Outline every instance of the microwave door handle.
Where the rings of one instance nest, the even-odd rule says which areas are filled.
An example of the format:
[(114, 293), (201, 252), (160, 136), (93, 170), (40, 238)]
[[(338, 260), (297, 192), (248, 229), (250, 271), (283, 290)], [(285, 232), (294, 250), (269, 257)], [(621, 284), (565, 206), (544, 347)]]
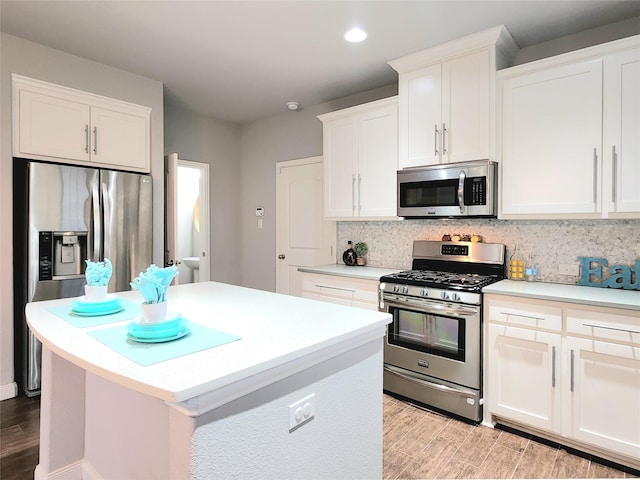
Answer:
[(457, 194), (458, 198), (458, 202), (460, 210), (460, 213), (464, 213), (464, 186), (466, 178), (466, 173), (462, 170), (461, 169), (459, 176), (459, 182)]

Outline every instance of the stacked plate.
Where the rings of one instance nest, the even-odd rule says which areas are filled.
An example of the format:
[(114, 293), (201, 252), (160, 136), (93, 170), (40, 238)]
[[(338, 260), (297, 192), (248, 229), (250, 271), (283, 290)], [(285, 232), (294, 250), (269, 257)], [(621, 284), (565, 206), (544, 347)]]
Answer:
[(85, 296), (82, 296), (72, 303), (71, 308), (72, 313), (81, 316), (98, 316), (114, 314), (124, 310), (118, 297), (114, 294), (108, 294), (104, 299), (95, 301), (93, 300), (87, 300)]
[(172, 341), (184, 337), (191, 332), (187, 326), (187, 320), (178, 313), (168, 313), (165, 321), (157, 323), (139, 323), (135, 321), (130, 323), (127, 327), (128, 334), (128, 338), (136, 342), (149, 343), (158, 343)]

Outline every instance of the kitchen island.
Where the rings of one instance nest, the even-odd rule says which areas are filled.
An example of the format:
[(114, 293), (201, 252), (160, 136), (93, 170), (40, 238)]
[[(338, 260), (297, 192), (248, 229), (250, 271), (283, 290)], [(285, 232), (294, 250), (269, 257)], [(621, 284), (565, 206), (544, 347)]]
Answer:
[[(194, 337), (200, 326), (237, 336), (238, 340), (144, 366), (95, 338), (106, 329), (126, 326), (132, 319), (81, 329), (54, 312), (73, 303), (71, 299), (31, 303), (26, 310), (29, 326), (43, 345), (40, 459), (34, 478), (195, 478), (382, 478), (382, 350), (386, 324), (390, 322), (390, 315), (218, 283), (208, 282), (170, 287), (167, 295), (169, 311), (180, 312), (193, 328)], [(137, 291), (117, 293), (123, 302), (141, 302), (142, 298)], [(140, 344), (152, 350), (155, 344)]]

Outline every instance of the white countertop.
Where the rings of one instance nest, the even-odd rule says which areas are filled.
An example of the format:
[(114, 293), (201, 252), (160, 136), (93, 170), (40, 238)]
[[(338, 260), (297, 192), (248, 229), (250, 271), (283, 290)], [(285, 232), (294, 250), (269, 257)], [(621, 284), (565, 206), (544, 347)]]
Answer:
[(399, 268), (395, 269), (391, 269), (365, 266), (349, 266), (342, 264), (331, 264), (327, 265), (311, 266), (298, 267), (298, 271), (310, 273), (314, 273), (355, 278), (373, 280), (378, 280), (381, 276), (399, 272), (404, 269)]
[[(51, 306), (70, 305), (75, 298), (31, 303), (27, 305), (26, 312), (29, 326), (39, 340), (56, 354), (88, 371), (125, 386), (172, 403), (182, 402), (224, 388), (225, 394), (237, 397), (298, 372), (323, 358), (331, 357), (384, 335), (386, 324), (392, 320), (388, 314), (218, 283), (206, 282), (170, 287), (167, 294), (169, 311), (179, 312), (190, 321), (242, 337), (238, 341), (145, 367), (126, 358), (87, 334), (91, 330), (127, 324), (130, 320), (84, 329), (78, 328), (48, 311)], [(143, 303), (139, 292), (129, 291), (116, 294), (122, 299)], [(234, 398), (218, 398), (217, 403), (222, 404)]]
[(503, 280), (483, 288), (483, 293), (488, 294), (508, 295), (556, 301), (560, 301), (599, 306), (640, 310), (640, 291), (571, 285), (537, 282)]

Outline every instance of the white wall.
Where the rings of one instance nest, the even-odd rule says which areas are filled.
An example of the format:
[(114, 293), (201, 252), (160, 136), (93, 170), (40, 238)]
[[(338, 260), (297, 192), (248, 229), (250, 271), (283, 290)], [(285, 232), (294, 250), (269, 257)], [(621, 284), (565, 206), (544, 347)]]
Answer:
[[(154, 178), (153, 186), (154, 190), (153, 199), (154, 204), (153, 223), (154, 236), (153, 257), (155, 263), (162, 264), (164, 247), (163, 236), (164, 223), (163, 216), (164, 195), (163, 176), (164, 167), (163, 126), (164, 120), (162, 83), (88, 60), (2, 33), (0, 37), (0, 83), (0, 249), (5, 255), (5, 259), (10, 259), (12, 250), (12, 156), (11, 131), (11, 74), (15, 73), (57, 84), (146, 106), (152, 108), (151, 123), (152, 132), (151, 153), (151, 172)], [(14, 377), (13, 346), (13, 280), (12, 261), (4, 261), (0, 274), (0, 397), (10, 390)]]
[(240, 265), (241, 252), (239, 242), (240, 234), (238, 224), (239, 200), (241, 196), (239, 175), (240, 169), (240, 126), (200, 115), (182, 108), (169, 98), (165, 98), (165, 124), (164, 129), (165, 155), (176, 152), (181, 159), (206, 163), (210, 164), (210, 242), (211, 262), (210, 266), (211, 280), (234, 284), (241, 284)]

